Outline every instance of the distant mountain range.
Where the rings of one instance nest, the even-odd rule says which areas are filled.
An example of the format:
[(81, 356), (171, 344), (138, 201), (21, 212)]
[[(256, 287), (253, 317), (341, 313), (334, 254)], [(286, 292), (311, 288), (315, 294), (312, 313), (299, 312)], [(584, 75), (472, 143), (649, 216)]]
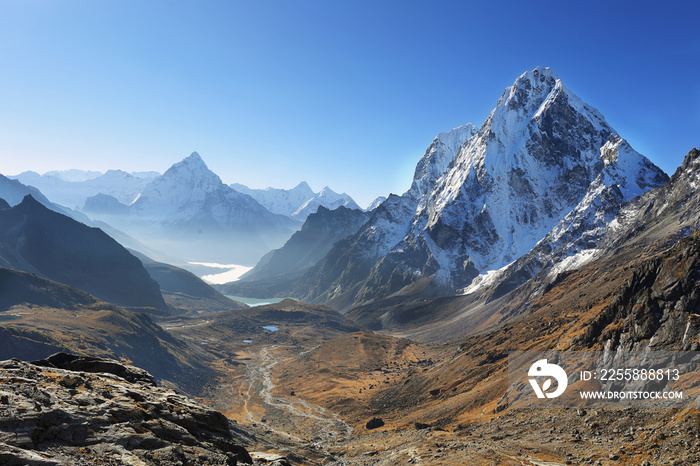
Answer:
[[(67, 170), (52, 171), (41, 174), (29, 170), (7, 178), (17, 180), (25, 185), (34, 187), (54, 203), (74, 209), (97, 211), (103, 208), (109, 210), (112, 206), (116, 212), (120, 209), (119, 205), (128, 205), (134, 202), (147, 185), (162, 174), (153, 171), (128, 173), (122, 170), (110, 170), (103, 172), (71, 169)], [(252, 189), (242, 184), (234, 183), (229, 186), (239, 192), (250, 196), (272, 213), (284, 215), (303, 223), (308, 216), (322, 206), (332, 210), (341, 205), (353, 209), (360, 209), (353, 199), (345, 193), (339, 194), (327, 186), (318, 192), (314, 192), (305, 180), (292, 189), (281, 189), (269, 187), (265, 189)], [(381, 197), (374, 201), (367, 210), (371, 210), (385, 198)]]
[(297, 222), (285, 216), (271, 213), (251, 197), (236, 191), (223, 183), (217, 175), (211, 172), (198, 154), (193, 153), (144, 186), (129, 205), (120, 203), (118, 199), (102, 193), (87, 199), (83, 211), (91, 217), (118, 227), (154, 249), (166, 251), (184, 261), (199, 261), (248, 264), (256, 261), (271, 249), (284, 243), (299, 226)]
[(72, 170), (48, 172), (42, 175), (35, 172), (24, 172), (10, 178), (18, 180), (24, 184), (35, 187), (55, 203), (75, 209), (81, 209), (87, 198), (101, 193), (113, 197), (123, 204), (130, 204), (134, 199), (149, 182), (160, 175), (156, 172), (149, 172), (129, 173), (119, 170), (110, 170), (103, 174), (99, 172), (89, 172), (72, 169)]
[(336, 193), (326, 186), (318, 193), (314, 192), (305, 181), (290, 190), (270, 188), (264, 189), (251, 189), (241, 184), (230, 184), (231, 188), (244, 194), (248, 194), (273, 213), (281, 214), (302, 222), (311, 214), (315, 213), (320, 205), (331, 210), (341, 206), (353, 209), (361, 209), (349, 195)]
[[(45, 173), (25, 172), (12, 177), (26, 186), (21, 189), (12, 185), (10, 180), (0, 181), (0, 195), (7, 194), (11, 204), (17, 203), (25, 195), (31, 193), (38, 200), (54, 210), (64, 212), (85, 223), (103, 222), (100, 226), (108, 230), (112, 227), (131, 236), (145, 245), (140, 247), (135, 240), (126, 241), (130, 247), (161, 256), (167, 255), (181, 262), (193, 261), (246, 264), (252, 265), (270, 250), (280, 246), (301, 226), (307, 217), (321, 206), (332, 209), (341, 206), (360, 209), (350, 196), (336, 193), (326, 187), (316, 194), (304, 181), (291, 190), (269, 188), (265, 190), (250, 189), (240, 184), (225, 186), (217, 175), (210, 171), (199, 155), (195, 152), (182, 161), (175, 164), (162, 175), (154, 172), (127, 173), (120, 170), (111, 170), (103, 174), (72, 169)], [(60, 206), (71, 206), (74, 211)], [(79, 217), (84, 213), (91, 217)]]
[(17, 180), (12, 179), (0, 174), (0, 197), (11, 206), (19, 204), (27, 195), (31, 195), (33, 199), (50, 209), (56, 211), (64, 212), (64, 209), (54, 204), (46, 198), (40, 190), (32, 186), (28, 186)]

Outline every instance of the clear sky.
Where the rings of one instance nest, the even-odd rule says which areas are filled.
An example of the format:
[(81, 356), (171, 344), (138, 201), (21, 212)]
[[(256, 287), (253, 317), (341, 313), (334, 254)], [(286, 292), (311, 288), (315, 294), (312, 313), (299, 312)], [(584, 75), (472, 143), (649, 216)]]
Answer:
[(700, 1), (567, 1), (255, 0), (138, 1), (124, 0), (4, 0), (0, 4), (0, 174), (75, 168), (103, 171), (112, 168), (162, 171), (196, 150), (225, 183), (239, 182), (255, 188), (273, 187), (290, 188), (305, 179), (317, 192), (324, 186), (352, 195), (361, 205), (390, 192), (401, 193), (408, 188), (414, 166), (436, 134), (471, 121), (479, 127), (507, 87), (522, 73), (539, 65), (550, 66), (573, 92), (601, 111), (611, 125), (638, 150), (671, 174), (691, 147), (700, 147)]

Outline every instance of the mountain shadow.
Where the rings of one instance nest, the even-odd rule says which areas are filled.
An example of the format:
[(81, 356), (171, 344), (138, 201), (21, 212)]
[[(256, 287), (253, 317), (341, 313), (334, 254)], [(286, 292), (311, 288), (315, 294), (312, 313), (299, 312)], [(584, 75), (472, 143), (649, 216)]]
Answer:
[(100, 229), (89, 227), (70, 218), (49, 210), (28, 194), (21, 203), (8, 209), (0, 210), (0, 266), (28, 272), (84, 290), (103, 300), (130, 308), (135, 308), (157, 314), (167, 314), (168, 309), (157, 284), (149, 275), (139, 260)]

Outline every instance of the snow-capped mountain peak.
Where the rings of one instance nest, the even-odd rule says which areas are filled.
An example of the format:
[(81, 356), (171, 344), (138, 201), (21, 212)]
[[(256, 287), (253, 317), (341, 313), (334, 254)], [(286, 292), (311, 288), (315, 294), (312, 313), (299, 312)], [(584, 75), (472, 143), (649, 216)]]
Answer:
[(335, 192), (326, 185), (319, 193), (305, 202), (292, 214), (292, 218), (300, 219), (303, 218), (307, 218), (310, 214), (314, 213), (318, 210), (319, 206), (323, 206), (331, 210), (333, 210), (340, 206), (344, 206), (353, 209), (357, 209), (361, 210), (351, 197), (344, 193), (340, 194)]
[(99, 208), (92, 211), (92, 215), (108, 215), (109, 219), (154, 248), (164, 242), (185, 258), (205, 257), (209, 260), (242, 261), (234, 263), (253, 263), (272, 247), (282, 244), (292, 233), (297, 225), (288, 218), (271, 213), (250, 196), (236, 191), (222, 182), (218, 175), (211, 171), (198, 153), (194, 152), (182, 160), (172, 165), (165, 173), (146, 184), (133, 202), (127, 205), (117, 205), (110, 199), (103, 198), (92, 199), (91, 205)]
[(558, 76), (548, 67), (539, 67), (525, 72), (517, 78), (513, 84), (505, 89), (495, 108), (522, 109), (536, 109), (555, 88), (562, 89), (562, 83)]
[(321, 195), (319, 196), (337, 196), (337, 192), (336, 194), (330, 187), (326, 186), (324, 186), (321, 190), (319, 194)]
[(161, 176), (148, 183), (139, 195), (131, 204), (138, 213), (153, 220), (164, 221), (173, 221), (180, 217), (188, 218), (202, 209), (207, 197), (213, 193), (222, 192), (223, 188), (229, 189), (216, 174), (210, 170), (196, 151), (172, 166)]
[[(551, 120), (560, 117), (568, 119), (575, 115), (579, 115), (585, 119), (586, 123), (598, 131), (609, 128), (603, 116), (594, 108), (585, 103), (567, 88), (556, 74), (548, 67), (539, 67), (526, 72), (516, 79), (513, 85), (505, 89), (495, 108), (485, 122), (484, 126), (488, 131), (487, 136), (496, 139), (502, 144), (508, 145), (517, 144), (528, 127), (533, 125), (548, 124), (547, 120)], [(551, 110), (553, 109), (567, 110), (562, 114)]]
[(306, 181), (301, 181), (297, 186), (292, 189), (292, 191), (306, 193), (304, 194), (309, 194), (313, 195), (314, 193), (312, 189)]
[(207, 181), (212, 186), (217, 186), (222, 183), (218, 175), (211, 171), (201, 157), (197, 152), (193, 152), (181, 161), (173, 165), (164, 173), (162, 178), (167, 179), (177, 179), (181, 182), (193, 183), (193, 182), (201, 184), (202, 181)]
[(325, 268), (324, 285), (333, 292), (323, 298), (328, 302), (357, 303), (389, 296), (420, 281), (430, 283), (438, 293), (449, 293), (470, 283), (477, 274), (501, 268), (527, 253), (556, 227), (559, 239), (571, 243), (594, 228), (600, 230), (597, 220), (606, 221), (622, 202), (666, 180), (663, 172), (634, 150), (610, 127), (601, 114), (570, 91), (550, 68), (539, 67), (521, 74), (503, 93), (494, 109), (477, 132), (473, 127), (462, 127), (437, 136), (418, 164), (411, 189), (402, 196), (388, 199), (378, 208), (373, 217), (348, 243), (349, 251), (333, 253), (333, 259), (345, 254), (354, 257), (342, 263), (358, 263), (355, 271), (338, 268), (334, 282)]
[(370, 203), (365, 210), (367, 211), (371, 211), (375, 209), (382, 203), (387, 199), (383, 196), (379, 196)]
[[(559, 78), (548, 68), (538, 68), (523, 74), (506, 90), (476, 136), (463, 146), (453, 164), (434, 186), (428, 199), (422, 203), (413, 227), (416, 232), (425, 231), (438, 248), (457, 248), (469, 252), (464, 256), (480, 270), (498, 269), (527, 252), (588, 194), (590, 185), (600, 176), (600, 183), (606, 186), (617, 184), (627, 199), (660, 182), (659, 169), (635, 151), (615, 133), (598, 111), (583, 102), (565, 87)], [(445, 231), (461, 231), (468, 225), (476, 230), (467, 237), (454, 238)], [(452, 264), (446, 263), (442, 267), (452, 268)], [(610, 165), (606, 171), (606, 157)]]

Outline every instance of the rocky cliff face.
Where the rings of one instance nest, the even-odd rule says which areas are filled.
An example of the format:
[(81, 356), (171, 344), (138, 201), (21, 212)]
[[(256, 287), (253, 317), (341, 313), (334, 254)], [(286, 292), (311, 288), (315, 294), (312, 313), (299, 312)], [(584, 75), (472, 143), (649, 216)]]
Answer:
[(227, 420), (223, 415), (171, 390), (156, 387), (150, 374), (140, 369), (125, 365), (117, 361), (58, 354), (45, 360), (29, 363), (14, 359), (0, 362), (0, 376), (3, 382), (0, 388), (0, 460), (1, 464), (45, 465), (114, 464), (152, 465), (232, 465), (253, 463), (248, 453), (233, 437)]
[(595, 344), (601, 344), (608, 350), (641, 351), (645, 349), (695, 351), (700, 350), (700, 316), (696, 313), (700, 307), (700, 237), (697, 233), (680, 241), (667, 251), (636, 266), (631, 277), (612, 297), (609, 303), (587, 328), (584, 334), (578, 339), (578, 343), (591, 347)]
[[(308, 289), (305, 299), (328, 302), (341, 308), (399, 294), (454, 294), (455, 289), (466, 286), (481, 273), (502, 268), (525, 254), (551, 232), (554, 242), (571, 243), (612, 219), (620, 204), (666, 181), (663, 172), (629, 146), (607, 123), (601, 114), (574, 95), (549, 68), (538, 68), (521, 76), (502, 95), (496, 107), (478, 131), (458, 129), (450, 137), (438, 136), (418, 165), (411, 189), (402, 196), (392, 196), (379, 207), (367, 225), (346, 243), (337, 245), (304, 281)], [(601, 221), (598, 212), (609, 212)]]

